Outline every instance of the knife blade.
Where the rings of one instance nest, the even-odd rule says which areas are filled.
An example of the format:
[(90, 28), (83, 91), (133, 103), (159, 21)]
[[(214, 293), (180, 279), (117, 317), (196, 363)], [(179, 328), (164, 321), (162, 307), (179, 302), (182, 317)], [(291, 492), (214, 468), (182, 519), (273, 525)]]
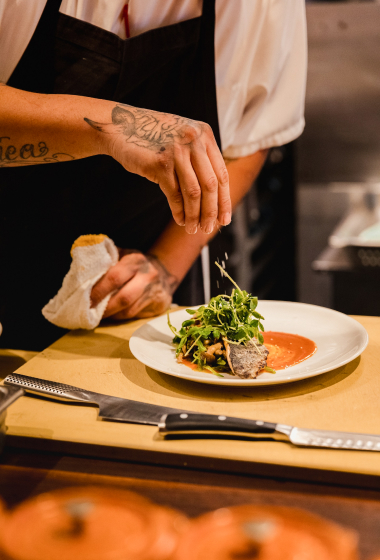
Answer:
[(348, 432), (302, 429), (282, 424), (263, 421), (197, 413), (110, 396), (90, 391), (69, 385), (13, 373), (7, 376), (4, 381), (5, 385), (19, 387), (23, 389), (13, 400), (25, 393), (38, 394), (57, 400), (93, 404), (99, 406), (99, 417), (108, 420), (149, 425), (158, 425), (161, 436), (175, 435), (180, 437), (181, 435), (190, 436), (194, 434), (215, 435), (229, 435), (262, 438), (270, 438), (279, 441), (286, 441), (298, 446), (316, 447), (372, 451), (380, 451), (380, 435), (363, 434)]
[(7, 376), (4, 381), (4, 385), (20, 387), (27, 393), (42, 395), (55, 400), (64, 401), (72, 401), (80, 403), (87, 403), (99, 406), (99, 417), (103, 419), (108, 420), (149, 425), (157, 425), (163, 415), (172, 413), (183, 412), (187, 412), (182, 410), (168, 407), (150, 404), (93, 392), (70, 385), (45, 380), (13, 373)]
[(173, 435), (187, 435), (196, 434), (219, 435), (226, 434), (253, 437), (269, 437), (274, 440), (290, 442), (297, 446), (317, 447), (337, 449), (343, 449), (367, 451), (380, 451), (380, 435), (364, 434), (349, 432), (303, 429), (282, 424), (271, 423), (259, 420), (250, 420), (231, 417), (181, 412), (164, 416), (159, 424), (159, 433), (164, 436)]

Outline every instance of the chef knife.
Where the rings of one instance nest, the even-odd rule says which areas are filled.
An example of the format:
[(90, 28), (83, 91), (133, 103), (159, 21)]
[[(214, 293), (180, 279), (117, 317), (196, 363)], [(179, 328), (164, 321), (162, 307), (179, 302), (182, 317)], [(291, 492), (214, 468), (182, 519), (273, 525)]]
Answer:
[(157, 425), (164, 414), (180, 412), (184, 412), (183, 410), (140, 402), (102, 394), (90, 391), (69, 385), (13, 373), (7, 376), (4, 381), (5, 385), (10, 386), (16, 386), (21, 388), (27, 393), (38, 394), (55, 400), (64, 401), (70, 401), (93, 404), (99, 406), (99, 417), (108, 420), (150, 425)]
[(159, 431), (163, 436), (174, 435), (178, 436), (200, 434), (219, 435), (227, 434), (238, 436), (268, 438), (290, 442), (298, 446), (317, 447), (369, 451), (380, 451), (380, 435), (363, 434), (351, 432), (303, 429), (282, 424), (271, 423), (258, 420), (251, 420), (231, 417), (183, 412), (182, 413), (168, 414), (162, 418), (159, 424)]
[(99, 416), (104, 419), (125, 422), (158, 426), (161, 435), (190, 436), (196, 434), (227, 436), (240, 436), (262, 438), (269, 438), (281, 441), (290, 441), (293, 445), (342, 449), (348, 449), (372, 451), (380, 451), (380, 435), (374, 435), (345, 432), (300, 429), (286, 425), (246, 419), (197, 413), (110, 396), (78, 388), (73, 386), (12, 373), (4, 379), (5, 385), (20, 387), (26, 392), (43, 395), (50, 398), (62, 401), (71, 401), (99, 405)]

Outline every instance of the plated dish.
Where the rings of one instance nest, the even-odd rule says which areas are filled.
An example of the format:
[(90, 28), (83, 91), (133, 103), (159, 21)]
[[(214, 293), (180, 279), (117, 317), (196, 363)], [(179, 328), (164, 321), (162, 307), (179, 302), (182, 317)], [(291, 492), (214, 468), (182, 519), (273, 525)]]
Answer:
[(170, 321), (170, 316), (168, 312), (168, 325), (174, 335), (173, 342), (176, 347), (176, 358), (178, 363), (186, 365), (197, 371), (211, 373), (221, 378), (223, 373), (233, 374), (241, 378), (256, 378), (259, 372), (263, 370), (275, 373), (273, 369), (267, 366), (267, 358), (270, 350), (264, 345), (263, 328), (262, 322), (264, 318), (257, 310), (258, 299), (237, 286), (229, 276), (235, 287), (230, 295), (222, 294), (212, 298), (207, 305), (203, 305), (196, 309), (186, 309), (189, 316), (182, 324), (181, 328), (177, 329)]
[(168, 325), (174, 335), (173, 342), (176, 347), (176, 358), (178, 363), (186, 365), (199, 372), (211, 373), (219, 377), (224, 373), (243, 379), (255, 379), (260, 374), (266, 372), (275, 374), (277, 369), (285, 369), (301, 362), (313, 355), (317, 348), (313, 341), (298, 335), (271, 331), (265, 335), (263, 323), (265, 319), (257, 310), (258, 298), (240, 288), (224, 269), (216, 262), (222, 273), (234, 285), (231, 294), (221, 294), (211, 298), (208, 304), (200, 306), (197, 310), (187, 309), (186, 311), (190, 316), (179, 329), (172, 325), (168, 311)]
[[(368, 344), (368, 336), (366, 330), (356, 321), (348, 316), (330, 309), (307, 304), (288, 302), (259, 300), (257, 311), (265, 318), (265, 330), (268, 335), (272, 332), (298, 335), (313, 341), (317, 347), (316, 352), (306, 360), (285, 369), (278, 369), (275, 374), (263, 371), (255, 378), (242, 379), (227, 373), (220, 373), (220, 377), (208, 372), (193, 370), (182, 363), (177, 363), (175, 357), (176, 349), (172, 342), (173, 334), (168, 325), (166, 315), (153, 319), (135, 331), (130, 341), (130, 350), (136, 358), (149, 367), (172, 376), (203, 383), (232, 386), (245, 386), (268, 385), (291, 382), (315, 376), (345, 365), (361, 354)], [(191, 316), (185, 310), (170, 313), (170, 321), (175, 329), (180, 330), (182, 323)]]

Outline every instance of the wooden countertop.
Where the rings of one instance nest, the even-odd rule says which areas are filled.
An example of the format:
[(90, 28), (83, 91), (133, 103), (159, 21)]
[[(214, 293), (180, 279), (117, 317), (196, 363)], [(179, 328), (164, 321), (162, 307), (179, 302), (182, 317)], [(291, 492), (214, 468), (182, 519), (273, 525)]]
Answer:
[[(369, 332), (369, 345), (361, 357), (341, 368), (304, 381), (269, 387), (235, 388), (208, 386), (174, 378), (145, 367), (132, 356), (128, 342), (131, 335), (145, 320), (139, 320), (117, 325), (102, 325), (93, 332), (72, 331), (16, 370), (23, 374), (71, 384), (90, 390), (141, 401), (196, 411), (267, 420), (303, 427), (372, 433), (380, 433), (379, 415), (380, 387), (378, 368), (380, 353), (380, 317), (355, 317)], [(239, 472), (275, 474), (279, 472), (311, 479), (338, 480), (344, 475), (366, 475), (368, 484), (377, 483), (376, 477), (380, 474), (380, 453), (370, 452), (298, 448), (286, 443), (267, 441), (258, 441), (195, 439), (166, 441), (157, 439), (156, 427), (98, 421), (96, 407), (64, 404), (25, 396), (9, 409), (7, 419), (9, 442), (27, 447), (52, 450), (57, 449), (105, 457), (142, 459), (149, 456), (152, 461), (162, 464), (194, 465)]]
[[(372, 488), (368, 488), (368, 477), (353, 477), (349, 484), (338, 470), (332, 485), (331, 471), (287, 468), (281, 464), (281, 454), (286, 448), (285, 444), (262, 442), (211, 441), (159, 442), (183, 446), (179, 454), (143, 451), (145, 447), (153, 448), (152, 428), (139, 427), (133, 438), (128, 426), (96, 421), (95, 409), (73, 405), (66, 405), (24, 397), (9, 409), (8, 420), (9, 434), (6, 447), (0, 458), (0, 496), (11, 506), (41, 492), (68, 486), (94, 484), (137, 491), (158, 503), (177, 508), (192, 516), (217, 508), (244, 503), (275, 504), (301, 507), (356, 530), (360, 538), (361, 559), (367, 560), (380, 550), (380, 487), (376, 478)], [(151, 402), (169, 403), (182, 402), (187, 408), (218, 411), (240, 407), (245, 410), (239, 415), (263, 416), (267, 406), (266, 420), (296, 418), (305, 426), (320, 415), (319, 426), (328, 427), (328, 422), (338, 417), (341, 428), (355, 424), (355, 419), (365, 417), (368, 428), (379, 426), (377, 364), (380, 353), (380, 318), (358, 317), (369, 333), (370, 343), (362, 357), (346, 367), (310, 380), (277, 388), (249, 390), (223, 390), (184, 382), (149, 370), (134, 360), (128, 349), (128, 338), (141, 321), (115, 327), (103, 326), (93, 333), (70, 333), (40, 355), (16, 350), (0, 351), (0, 379), (20, 366), (20, 373), (79, 384), (87, 388), (135, 398), (140, 395)], [(351, 469), (352, 455), (364, 458), (359, 467), (368, 472), (378, 472), (378, 463), (371, 463), (367, 470), (364, 463), (376, 453), (340, 452), (334, 450), (329, 461), (337, 468)], [(315, 460), (316, 450), (310, 450), (315, 465), (326, 465), (327, 458)], [(279, 463), (258, 463), (252, 448), (256, 449), (259, 460), (270, 459)], [(94, 445), (80, 443), (87, 438), (101, 442)], [(295, 453), (296, 462), (307, 461), (308, 455), (302, 457)], [(238, 452), (246, 456), (243, 461), (234, 460)], [(295, 480), (304, 472), (308, 481)], [(341, 411), (333, 409), (347, 399)], [(218, 459), (218, 455), (229, 457), (229, 461)], [(289, 463), (289, 450), (283, 457)], [(122, 435), (125, 441), (113, 442)], [(308, 407), (313, 415), (308, 420)]]
[(292, 481), (281, 478), (257, 477), (185, 468), (161, 466), (125, 461), (74, 456), (65, 454), (30, 451), (7, 447), (0, 457), (0, 496), (10, 506), (46, 491), (81, 485), (92, 485), (133, 490), (162, 505), (179, 509), (191, 517), (216, 509), (247, 503), (296, 507), (304, 509), (357, 531), (359, 538), (360, 560), (371, 560), (376, 553), (380, 555), (380, 488), (373, 490), (324, 484)]

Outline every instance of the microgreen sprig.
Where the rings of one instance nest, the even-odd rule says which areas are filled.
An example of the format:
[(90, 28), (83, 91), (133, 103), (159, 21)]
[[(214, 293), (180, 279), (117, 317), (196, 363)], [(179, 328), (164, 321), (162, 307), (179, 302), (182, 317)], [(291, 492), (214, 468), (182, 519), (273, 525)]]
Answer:
[(262, 333), (264, 329), (262, 321), (264, 317), (256, 311), (258, 299), (240, 288), (224, 269), (216, 262), (223, 275), (227, 277), (235, 287), (230, 295), (223, 294), (212, 298), (208, 305), (200, 306), (197, 310), (186, 309), (191, 318), (183, 322), (179, 331), (171, 324), (168, 312), (168, 325), (174, 335), (173, 341), (177, 347), (177, 356), (186, 348), (185, 356), (192, 352), (192, 361), (197, 364), (200, 370), (206, 368), (216, 374), (219, 368), (220, 372), (226, 369), (225, 361), (221, 360), (220, 364), (211, 368), (207, 365), (203, 354), (206, 350), (205, 341), (213, 344), (226, 338), (230, 344), (245, 344), (252, 340), (256, 344), (260, 345), (264, 342)]

